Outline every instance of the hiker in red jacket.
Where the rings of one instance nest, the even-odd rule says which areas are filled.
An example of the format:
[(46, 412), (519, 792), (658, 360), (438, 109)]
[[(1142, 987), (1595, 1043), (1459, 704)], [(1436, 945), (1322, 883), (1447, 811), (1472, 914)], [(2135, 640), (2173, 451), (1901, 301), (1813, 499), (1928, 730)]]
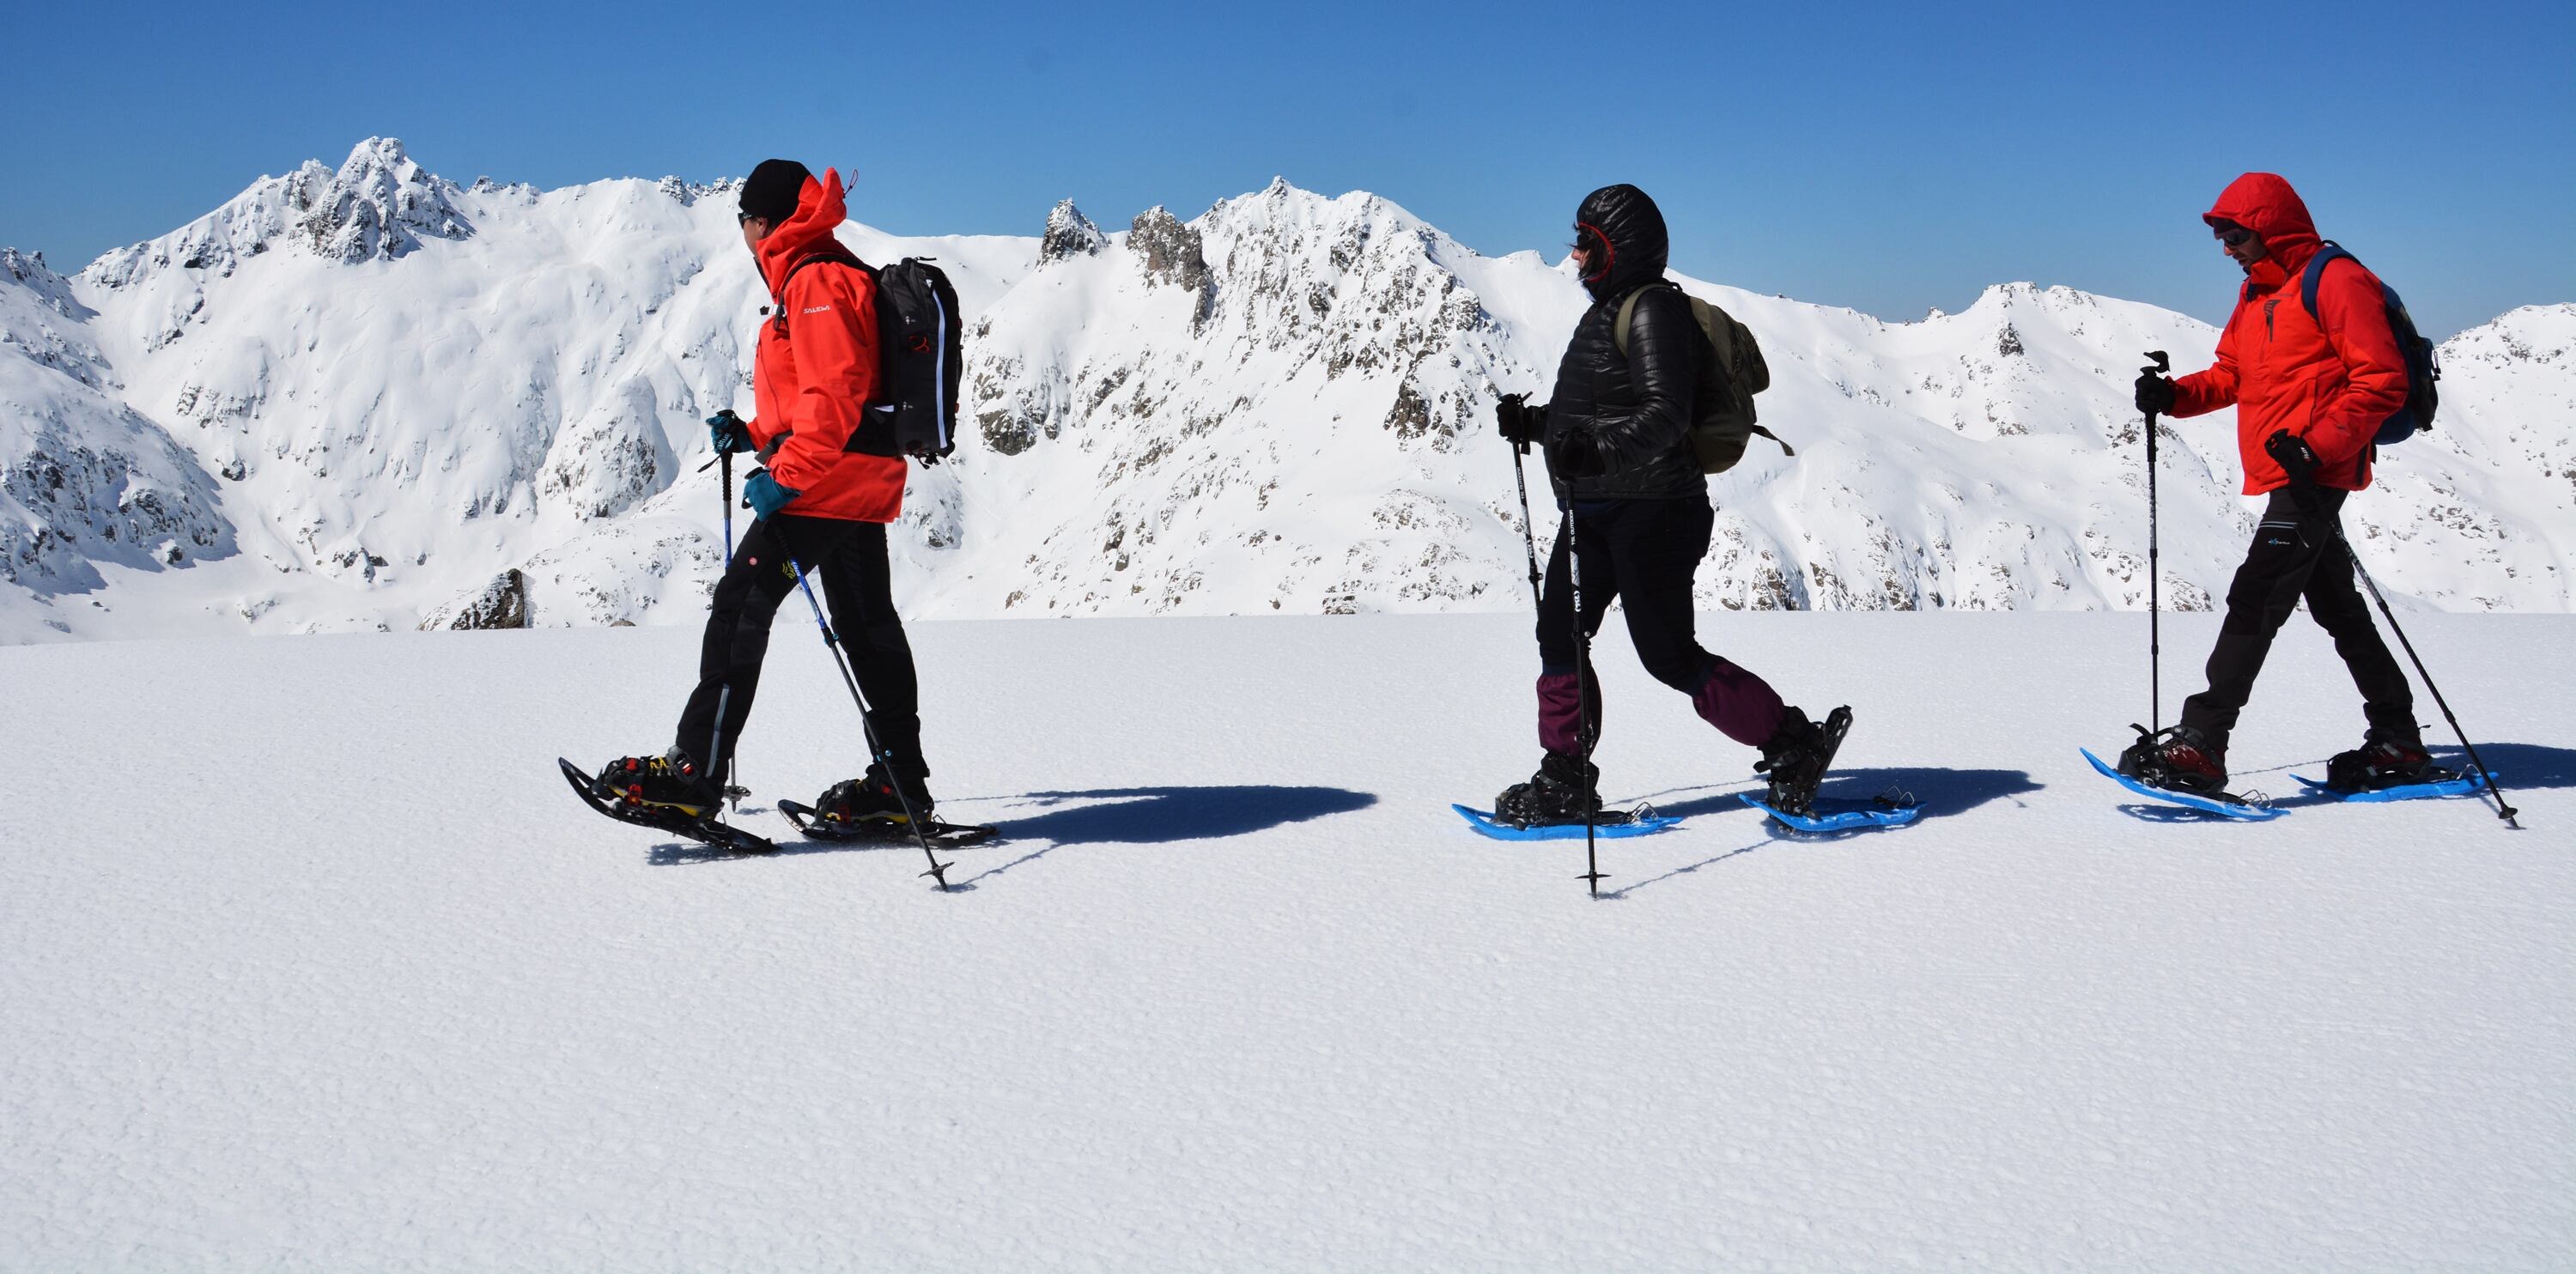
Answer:
[(699, 818), (713, 816), (721, 796), (719, 779), (751, 710), (775, 613), (797, 583), (790, 561), (816, 571), (844, 650), (870, 707), (869, 721), (883, 750), (863, 777), (833, 786), (815, 805), (819, 813), (854, 820), (903, 817), (895, 784), (920, 816), (932, 810), (921, 751), (917, 680), (912, 655), (890, 592), (885, 526), (900, 515), (906, 472), (904, 459), (846, 450), (879, 383), (876, 285), (860, 262), (832, 234), (846, 216), (842, 184), (834, 170), (818, 180), (794, 160), (761, 162), (742, 187), (738, 222), (770, 293), (772, 317), (762, 322), (754, 365), (755, 419), (743, 421), (728, 409), (706, 421), (719, 452), (755, 451), (766, 466), (744, 483), (744, 501), (759, 515), (718, 582), (702, 643), (700, 673), (667, 754), (612, 761), (616, 789)]
[(2225, 789), (2227, 742), (2277, 631), (2303, 596), (2315, 620), (2329, 632), (2365, 701), (2366, 733), (2362, 747), (2332, 758), (2328, 781), (2352, 791), (2420, 780), (2430, 761), (2419, 739), (2408, 681), (2373, 625), (2357, 589), (2338, 514), (2348, 495), (2370, 485), (2374, 432), (2407, 401), (2407, 372), (2378, 278), (2349, 256), (2330, 259), (2320, 274), (2313, 317), (2300, 295), (2300, 276), (2323, 245), (2306, 207), (2285, 178), (2249, 172), (2230, 184), (2203, 219), (2247, 277), (2209, 369), (2174, 380), (2149, 370), (2136, 381), (2136, 406), (2143, 412), (2190, 418), (2234, 405), (2247, 495), (2269, 496), (2249, 553), (2230, 587), (2221, 634), (2207, 664), (2208, 689), (2186, 700), (2180, 724), (2130, 747), (2121, 757), (2121, 772), (2155, 785), (2206, 793)]

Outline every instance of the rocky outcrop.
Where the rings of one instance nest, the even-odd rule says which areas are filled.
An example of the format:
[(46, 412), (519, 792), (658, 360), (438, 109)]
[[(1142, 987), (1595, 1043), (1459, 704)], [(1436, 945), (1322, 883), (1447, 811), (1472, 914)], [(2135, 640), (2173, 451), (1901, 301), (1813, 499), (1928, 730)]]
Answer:
[(1081, 256), (1097, 255), (1109, 243), (1106, 235), (1077, 209), (1071, 198), (1060, 202), (1051, 210), (1041, 239), (1039, 257), (1041, 264)]
[(1189, 291), (1204, 291), (1211, 279), (1200, 233), (1175, 218), (1165, 207), (1158, 205), (1139, 214), (1132, 223), (1127, 248), (1136, 255), (1147, 283), (1175, 286)]
[(579, 516), (588, 519), (614, 517), (667, 486), (677, 467), (657, 424), (658, 407), (652, 386), (641, 378), (625, 381), (591, 411), (558, 432), (538, 484), (541, 498), (562, 500)]
[(465, 594), (426, 617), (419, 626), (421, 631), (515, 629), (531, 627), (526, 575), (516, 568), (502, 572), (482, 588)]

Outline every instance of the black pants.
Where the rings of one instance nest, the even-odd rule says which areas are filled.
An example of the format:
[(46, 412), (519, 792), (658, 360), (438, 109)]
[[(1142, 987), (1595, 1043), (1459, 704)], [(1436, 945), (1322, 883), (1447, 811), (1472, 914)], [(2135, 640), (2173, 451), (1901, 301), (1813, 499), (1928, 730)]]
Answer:
[(733, 754), (756, 694), (773, 621), (784, 600), (798, 588), (789, 556), (817, 574), (835, 631), (872, 710), (868, 720), (882, 746), (899, 763), (921, 771), (917, 675), (901, 621), (892, 603), (884, 524), (779, 514), (753, 522), (717, 585), (702, 643), (699, 679), (679, 721), (676, 743), (715, 774)]
[[(1579, 545), (1583, 632), (1597, 635), (1613, 598), (1623, 598), (1629, 633), (1644, 668), (1659, 681), (1692, 697), (1695, 712), (1730, 737), (1755, 747), (1770, 738), (1781, 716), (1781, 700), (1760, 677), (1704, 650), (1696, 640), (1693, 595), (1695, 570), (1709, 548), (1715, 513), (1705, 497), (1579, 501), (1569, 513)], [(1566, 531), (1561, 526), (1546, 571), (1536, 630), (1543, 665), (1539, 693), (1541, 743), (1549, 751), (1570, 752), (1579, 748), (1578, 710), (1589, 716), (1597, 731), (1602, 720), (1598, 687), (1587, 677), (1577, 701), (1573, 590)]]
[(2309, 493), (2313, 504), (2305, 509), (2290, 489), (2273, 491), (2248, 553), (2227, 594), (2227, 612), (2207, 666), (2209, 688), (2185, 701), (2181, 723), (2204, 732), (2213, 746), (2223, 750), (2280, 627), (2304, 596), (2313, 619), (2330, 634), (2364, 699), (2367, 724), (2411, 740), (2417, 736), (2410, 688), (2404, 673), (2377, 632), (2354, 581), (2352, 558), (2340, 532), (2339, 514), (2346, 492), (2321, 488)]

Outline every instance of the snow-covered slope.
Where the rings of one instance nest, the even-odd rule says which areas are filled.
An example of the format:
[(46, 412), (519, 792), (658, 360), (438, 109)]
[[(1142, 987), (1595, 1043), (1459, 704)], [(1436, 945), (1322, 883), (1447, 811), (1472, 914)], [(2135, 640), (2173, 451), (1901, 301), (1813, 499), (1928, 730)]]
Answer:
[(190, 565), (232, 551), (234, 530), (218, 510), (214, 483), (158, 426), (123, 403), (114, 373), (95, 340), (95, 313), (74, 298), (70, 284), (36, 259), (0, 248), (0, 636), (50, 623), (57, 632), (69, 627), (45, 612), (43, 602), (99, 587), (102, 565), (152, 572)]
[[(2304, 806), (2262, 826), (2167, 821), (2089, 771), (2073, 748), (2109, 745), (2144, 705), (2144, 616), (1736, 614), (1711, 621), (1722, 646), (1806, 703), (1853, 702), (1860, 716), (1829, 795), (1908, 787), (1930, 811), (1910, 830), (1805, 844), (1771, 837), (1742, 805), (1752, 753), (1724, 743), (1622, 650), (1605, 651), (1604, 796), (1687, 814), (1679, 832), (1601, 845), (1604, 900), (1586, 899), (1581, 842), (1507, 845), (1471, 836), (1444, 803), (1482, 801), (1533, 763), (1527, 621), (1502, 614), (920, 625), (925, 717), (944, 812), (1006, 823), (1012, 839), (955, 853), (955, 895), (932, 891), (917, 850), (792, 845), (776, 858), (726, 861), (582, 809), (551, 764), (661, 746), (695, 667), (695, 634), (674, 628), (0, 648), (0, 754), (12, 759), (0, 871), (0, 1269), (42, 1271), (1515, 1270), (2564, 1271), (2576, 1246), (2576, 731), (2576, 622), (2562, 616), (2423, 615), (2409, 625), (2524, 814), (2519, 834), (2472, 802)], [(742, 759), (747, 827), (784, 832), (755, 802), (812, 795), (859, 764), (852, 709), (813, 632), (781, 629)], [(2361, 729), (2350, 685), (2317, 629), (2292, 626), (2230, 756), (2248, 783), (2275, 792)], [(2016, 651), (2011, 678), (1924, 676)], [(2167, 642), (2202, 649), (2215, 623), (2169, 616)]]
[[(958, 463), (969, 501), (958, 565), (940, 564), (926, 589), (941, 613), (1249, 613), (1517, 607), (1525, 574), (1509, 453), (1491, 431), (1488, 406), (1500, 391), (1545, 393), (1584, 296), (1567, 271), (1528, 254), (1486, 259), (1373, 195), (1327, 199), (1277, 183), (1182, 225), (1152, 210), (1129, 231), (1050, 258), (975, 328), (970, 393), (986, 447)], [(1701, 601), (1724, 608), (2142, 608), (2146, 603), (2144, 446), (2127, 387), (2145, 349), (2167, 349), (2183, 369), (2207, 365), (2216, 330), (2173, 312), (2059, 288), (1998, 285), (1964, 312), (1905, 324), (1684, 279), (1759, 333), (1774, 374), (1763, 417), (1799, 450), (1794, 460), (1761, 442), (1712, 488), (1721, 513)], [(2445, 432), (2384, 454), (2389, 483), (2348, 517), (2389, 586), (2451, 608), (2565, 609), (2576, 532), (2565, 482), (2497, 466), (2500, 453), (2576, 448), (2576, 412), (2507, 408), (2531, 397), (2576, 395), (2576, 368), (2532, 354), (2519, 363), (2460, 362), (2446, 382)], [(2166, 602), (2193, 609), (2222, 594), (2254, 521), (2238, 490), (2232, 411), (2168, 425), (2160, 487)], [(2451, 348), (2563, 346), (2570, 307), (2519, 312), (2461, 337)]]
[[(25, 505), (21, 548), (47, 527), (52, 585), (1, 582), (0, 639), (451, 625), (503, 614), (541, 625), (688, 621), (719, 563), (718, 500), (698, 419), (747, 398), (747, 348), (763, 296), (734, 228), (730, 187), (614, 180), (552, 191), (440, 179), (386, 139), (369, 139), (343, 163), (269, 179), (172, 235), (103, 256), (70, 284), (19, 285), (3, 319), (11, 352), (79, 345), (39, 376), (0, 383), (8, 417), (59, 420), (46, 454), (159, 455), (148, 481), (184, 541), (215, 537), (167, 570), (102, 548), (73, 569), (60, 546), (105, 541), (67, 504)], [(1486, 424), (1497, 391), (1545, 391), (1583, 296), (1566, 271), (1529, 253), (1485, 258), (1374, 195), (1322, 197), (1281, 182), (1183, 221), (1157, 207), (1110, 233), (1064, 203), (1035, 238), (896, 239), (854, 224), (843, 237), (870, 259), (935, 255), (957, 280), (969, 321), (967, 441), (953, 464), (916, 472), (900, 544), (899, 598), (917, 615), (1194, 614), (1516, 608), (1524, 584), (1510, 458)], [(1714, 607), (2138, 607), (2145, 600), (2143, 451), (2125, 387), (2144, 348), (2204, 363), (2215, 331), (2154, 307), (2021, 284), (1994, 287), (1965, 312), (1903, 324), (1692, 281), (1760, 334), (1776, 376), (1763, 416), (1800, 449), (1793, 461), (1761, 445), (1715, 488), (1722, 512), (1702, 600)], [(2574, 306), (2520, 311), (2452, 340), (2442, 431), (2385, 457), (2386, 484), (2348, 515), (2384, 584), (2441, 608), (2562, 610), (2571, 604)], [(2251, 520), (2235, 489), (2232, 424), (2225, 414), (2177, 425), (2161, 482), (2167, 599), (2191, 607), (2222, 591)]]
[[(102, 314), (92, 325), (131, 402), (165, 420), (225, 486), (225, 500), (265, 568), (208, 581), (217, 608), (299, 627), (404, 626), (448, 612), (513, 567), (536, 579), (554, 559), (582, 564), (546, 609), (557, 623), (646, 617), (675, 592), (695, 593), (721, 554), (700, 525), (660, 526), (658, 505), (704, 456), (701, 416), (748, 399), (747, 346), (762, 291), (738, 240), (728, 188), (618, 180), (551, 192), (481, 182), (464, 189), (424, 171), (391, 140), (370, 139), (336, 173), (317, 164), (258, 183), (216, 212), (164, 238), (105, 256), (82, 274), (78, 289)], [(863, 253), (939, 255), (970, 305), (984, 304), (1028, 264), (1026, 240), (895, 240), (860, 230), (848, 237)], [(716, 502), (711, 477), (691, 489), (709, 513)], [(571, 596), (609, 599), (587, 610)]]

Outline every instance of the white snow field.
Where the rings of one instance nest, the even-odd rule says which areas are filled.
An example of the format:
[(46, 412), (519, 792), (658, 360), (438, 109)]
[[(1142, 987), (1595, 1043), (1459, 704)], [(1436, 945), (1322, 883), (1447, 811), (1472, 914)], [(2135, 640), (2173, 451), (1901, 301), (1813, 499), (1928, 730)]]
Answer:
[[(1581, 843), (1499, 843), (1472, 836), (1444, 805), (1483, 801), (1534, 763), (1527, 622), (1515, 614), (917, 624), (942, 810), (1009, 825), (1010, 841), (956, 852), (960, 893), (934, 893), (915, 849), (791, 845), (777, 857), (722, 859), (582, 809), (551, 764), (662, 747), (695, 658), (689, 626), (26, 646), (1, 650), (0, 1270), (1974, 1269), (1979, 1270), (2567, 1270), (2576, 1250), (2576, 618), (2415, 613), (2408, 629), (2523, 811), (2519, 832), (2473, 801), (2301, 806), (2266, 826), (2135, 811), (2074, 750), (2115, 747), (2146, 706), (2142, 615), (1766, 613), (1707, 618), (1703, 635), (1813, 708), (1849, 700), (1860, 715), (1829, 796), (1909, 787), (1931, 811), (1915, 828), (1807, 843), (1773, 836), (1734, 802), (1751, 762), (1640, 673), (1616, 621), (1604, 641), (1606, 794), (1690, 816), (1674, 834), (1602, 845), (1607, 895), (1585, 897)], [(854, 712), (794, 601), (742, 757), (756, 799), (805, 798), (852, 767)], [(2280, 795), (2359, 733), (2357, 702), (2320, 634), (2294, 618), (2235, 744), (2240, 779)], [(2168, 719), (2213, 629), (2207, 615), (2166, 619)]]

